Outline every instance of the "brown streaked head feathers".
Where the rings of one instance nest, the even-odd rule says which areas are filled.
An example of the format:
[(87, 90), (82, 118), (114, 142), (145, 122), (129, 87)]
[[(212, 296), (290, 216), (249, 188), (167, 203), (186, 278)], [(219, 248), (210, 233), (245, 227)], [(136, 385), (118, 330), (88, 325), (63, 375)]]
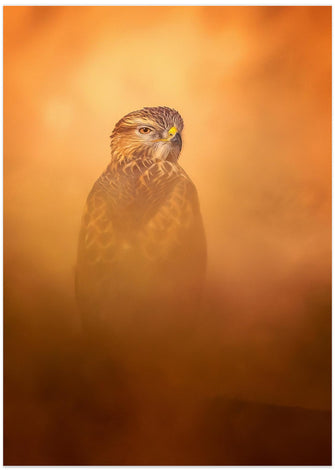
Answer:
[(181, 133), (183, 129), (183, 121), (180, 115), (176, 110), (166, 107), (147, 107), (130, 113), (126, 115), (120, 120), (116, 124), (111, 137), (112, 160), (130, 160), (140, 158), (146, 158), (154, 160), (160, 160), (177, 161), (181, 148)]

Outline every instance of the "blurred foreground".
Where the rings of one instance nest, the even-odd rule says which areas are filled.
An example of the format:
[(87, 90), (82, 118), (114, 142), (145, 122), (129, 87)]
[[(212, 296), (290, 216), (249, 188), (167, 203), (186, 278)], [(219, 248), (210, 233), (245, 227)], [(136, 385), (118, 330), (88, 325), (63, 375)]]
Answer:
[[(214, 306), (207, 302), (207, 311), (198, 312), (198, 325), (182, 337), (170, 330), (164, 335), (156, 338), (145, 330), (131, 331), (124, 337), (90, 339), (82, 333), (80, 325), (73, 322), (77, 310), (70, 299), (65, 299), (53, 292), (41, 291), (37, 305), (40, 315), (45, 311), (45, 318), (34, 324), (30, 305), (21, 305), (18, 297), (6, 290), (5, 308), (10, 311), (5, 324), (5, 356), (4, 461), (6, 465), (329, 465), (331, 461), (331, 415), (329, 411), (314, 410), (293, 406), (282, 406), (262, 402), (262, 392), (256, 401), (239, 398), (252, 395), (255, 382), (258, 390), (265, 389), (274, 371), (271, 367), (264, 370), (256, 369), (253, 357), (248, 357), (255, 347), (252, 341), (238, 346), (229, 344), (229, 337), (234, 335), (234, 325), (229, 321), (226, 325), (226, 336), (221, 340), (213, 334)], [(245, 368), (246, 380), (240, 375), (240, 385), (236, 387), (233, 369)], [(290, 379), (287, 375), (282, 384), (283, 389), (288, 388)]]

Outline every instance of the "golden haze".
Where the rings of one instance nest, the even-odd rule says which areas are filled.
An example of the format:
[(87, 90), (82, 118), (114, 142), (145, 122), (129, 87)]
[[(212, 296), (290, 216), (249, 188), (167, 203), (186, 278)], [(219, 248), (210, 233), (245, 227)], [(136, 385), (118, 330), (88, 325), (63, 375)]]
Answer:
[[(224, 393), (252, 400), (322, 409), (330, 408), (331, 160), (331, 7), (4, 7), (4, 198), (5, 312), (8, 358), (15, 349), (11, 342), (12, 330), (22, 339), (27, 325), (36, 333), (52, 325), (59, 330), (76, 329), (79, 322), (74, 305), (73, 280), (78, 232), (85, 199), (93, 183), (109, 162), (109, 137), (115, 123), (125, 114), (141, 107), (162, 105), (176, 108), (184, 118), (183, 147), (180, 162), (197, 186), (206, 230), (208, 247), (208, 295), (211, 300), (204, 336), (212, 372), (206, 380), (216, 393)], [(55, 292), (71, 306), (70, 314), (40, 308), (39, 298)], [(9, 369), (15, 373), (16, 362), (13, 358)], [(41, 342), (39, 352), (49, 346)]]

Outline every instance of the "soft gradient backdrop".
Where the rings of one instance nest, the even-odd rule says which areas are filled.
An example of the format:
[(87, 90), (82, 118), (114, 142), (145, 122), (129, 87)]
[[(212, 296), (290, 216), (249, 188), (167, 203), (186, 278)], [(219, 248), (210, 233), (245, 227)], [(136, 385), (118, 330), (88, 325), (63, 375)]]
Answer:
[[(128, 112), (146, 106), (164, 105), (176, 108), (185, 120), (184, 143), (180, 162), (192, 178), (198, 189), (208, 242), (208, 321), (203, 331), (208, 353), (208, 376), (204, 380), (212, 391), (252, 400), (322, 409), (330, 408), (331, 176), (331, 7), (202, 7), (4, 7), (4, 172), (5, 328), (9, 377), (21, 377), (20, 348), (32, 331), (32, 337), (40, 338), (40, 331), (74, 331), (79, 324), (74, 302), (73, 281), (77, 239), (83, 205), (90, 188), (109, 161), (109, 137), (116, 121)], [(66, 299), (68, 309), (41, 308), (41, 302), (55, 294), (58, 299)], [(33, 342), (40, 358), (50, 344), (41, 340)]]

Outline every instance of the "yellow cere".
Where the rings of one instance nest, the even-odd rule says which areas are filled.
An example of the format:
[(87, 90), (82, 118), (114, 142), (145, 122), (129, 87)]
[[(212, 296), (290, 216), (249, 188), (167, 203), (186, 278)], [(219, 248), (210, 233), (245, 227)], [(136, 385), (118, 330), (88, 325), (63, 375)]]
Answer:
[(168, 132), (170, 136), (174, 136), (178, 131), (176, 127), (175, 128), (174, 126), (170, 128)]
[(167, 142), (171, 140), (176, 134), (178, 131), (178, 129), (174, 126), (170, 128), (168, 132), (169, 137), (156, 140), (153, 142)]

